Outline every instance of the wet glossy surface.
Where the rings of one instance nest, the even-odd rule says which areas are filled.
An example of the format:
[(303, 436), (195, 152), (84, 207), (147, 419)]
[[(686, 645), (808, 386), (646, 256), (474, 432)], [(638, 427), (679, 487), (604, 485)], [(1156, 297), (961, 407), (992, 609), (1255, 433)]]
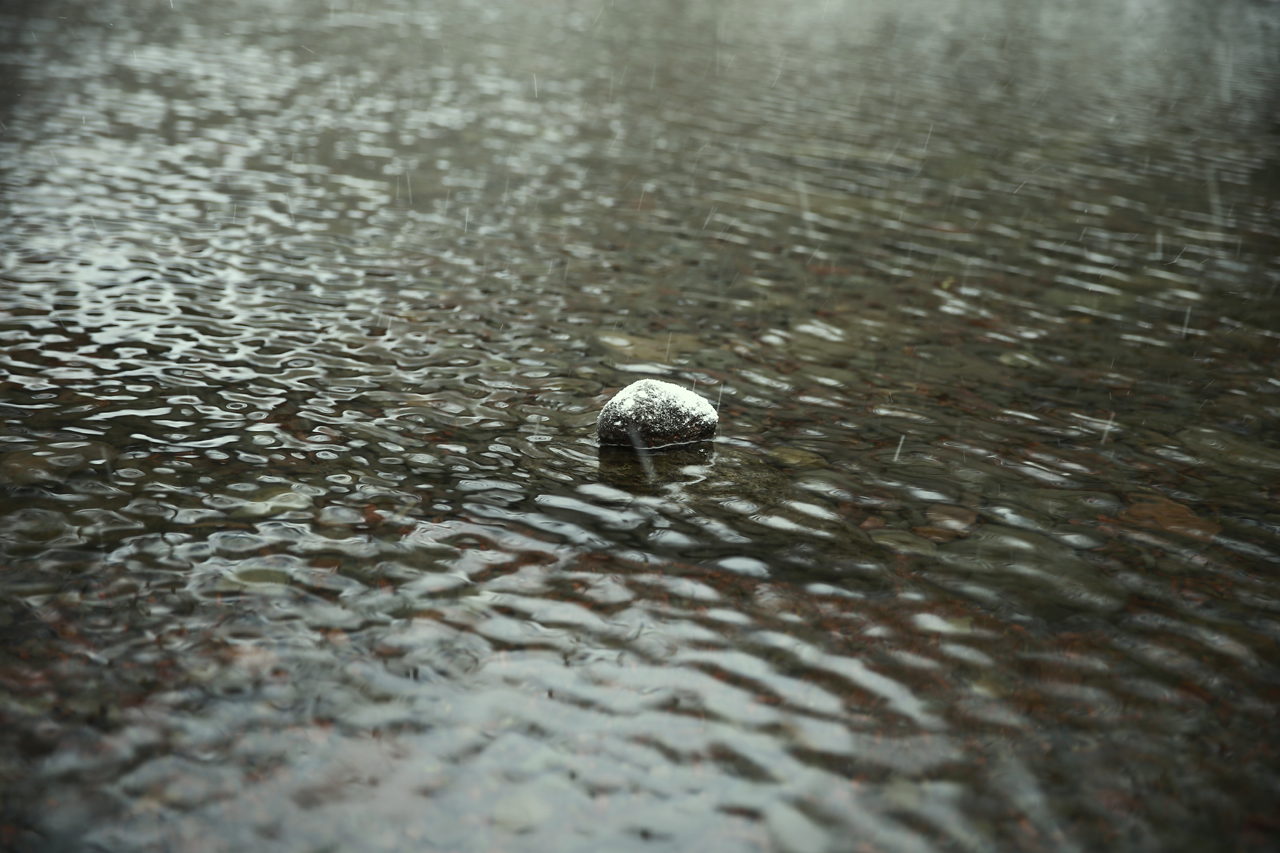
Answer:
[[(1266, 3), (716, 3), (102, 2), (10, 9), (0, 20), (4, 64), (0, 294), (0, 845), (24, 850), (1265, 850), (1277, 844), (1280, 569), (1280, 336), (1276, 142), (1278, 13)], [(720, 408), (716, 441), (642, 459), (595, 447), (595, 414), (616, 390), (646, 375), (692, 387)]]

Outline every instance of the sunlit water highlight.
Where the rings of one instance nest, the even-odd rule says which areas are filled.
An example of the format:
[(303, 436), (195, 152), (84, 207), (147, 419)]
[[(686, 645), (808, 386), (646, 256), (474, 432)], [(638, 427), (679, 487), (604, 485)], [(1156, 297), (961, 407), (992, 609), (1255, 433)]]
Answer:
[[(1280, 334), (1277, 125), (1280, 18), (1268, 3), (720, 2), (577, 3), (266, 0), (216, 3), (103, 1), (47, 3), (0, 16), (3, 209), (0, 262), (0, 848), (28, 851), (563, 850), (1265, 850), (1277, 844), (1280, 569)], [(595, 414), (617, 389), (647, 375), (692, 387), (720, 410), (714, 443), (641, 458), (595, 446)]]

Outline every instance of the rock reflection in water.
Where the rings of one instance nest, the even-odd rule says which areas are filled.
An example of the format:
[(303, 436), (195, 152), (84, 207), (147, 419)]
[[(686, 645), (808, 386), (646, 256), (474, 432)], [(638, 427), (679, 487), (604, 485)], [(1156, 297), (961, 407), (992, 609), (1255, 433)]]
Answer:
[(599, 476), (602, 482), (629, 490), (643, 489), (650, 490), (665, 483), (688, 482), (705, 478), (708, 467), (714, 464), (715, 454), (713, 442), (704, 441), (692, 444), (656, 450), (603, 446), (599, 447)]
[[(1274, 121), (1280, 83), (1276, 11), (1264, 3), (759, 0), (613, 3), (243, 0), (216, 3), (62, 0), (0, 10), (0, 164), (0, 848), (22, 850), (895, 850), (1274, 849), (1276, 842), (1280, 432)], [(614, 390), (642, 376), (694, 388), (724, 415), (715, 442), (638, 457), (596, 447), (595, 417)]]

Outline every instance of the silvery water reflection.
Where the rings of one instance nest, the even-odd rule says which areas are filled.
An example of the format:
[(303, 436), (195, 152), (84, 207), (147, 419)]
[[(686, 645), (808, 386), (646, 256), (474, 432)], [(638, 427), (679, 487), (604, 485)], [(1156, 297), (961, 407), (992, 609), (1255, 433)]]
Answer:
[[(1268, 849), (1276, 824), (1277, 403), (1276, 14), (1262, 3), (491, 2), (470, 4), (347, 0), (208, 3), (54, 2), (0, 16), (4, 61), (0, 519), (0, 845), (22, 850), (575, 849), (882, 850)], [(595, 413), (614, 391), (644, 375), (686, 384), (718, 406), (722, 428), (714, 444), (636, 460), (594, 446)]]

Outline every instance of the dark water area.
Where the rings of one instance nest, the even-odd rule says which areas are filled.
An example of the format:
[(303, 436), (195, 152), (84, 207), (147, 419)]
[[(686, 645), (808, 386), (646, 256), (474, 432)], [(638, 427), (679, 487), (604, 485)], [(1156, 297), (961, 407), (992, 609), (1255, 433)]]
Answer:
[[(1280, 842), (1280, 7), (1272, 2), (1023, 2), (227, 0), (53, 0), (0, 7), (0, 850), (25, 851), (1060, 851), (1275, 850)], [(621, 387), (647, 376), (691, 387), (720, 411), (715, 441), (645, 457), (596, 445), (596, 413)]]

